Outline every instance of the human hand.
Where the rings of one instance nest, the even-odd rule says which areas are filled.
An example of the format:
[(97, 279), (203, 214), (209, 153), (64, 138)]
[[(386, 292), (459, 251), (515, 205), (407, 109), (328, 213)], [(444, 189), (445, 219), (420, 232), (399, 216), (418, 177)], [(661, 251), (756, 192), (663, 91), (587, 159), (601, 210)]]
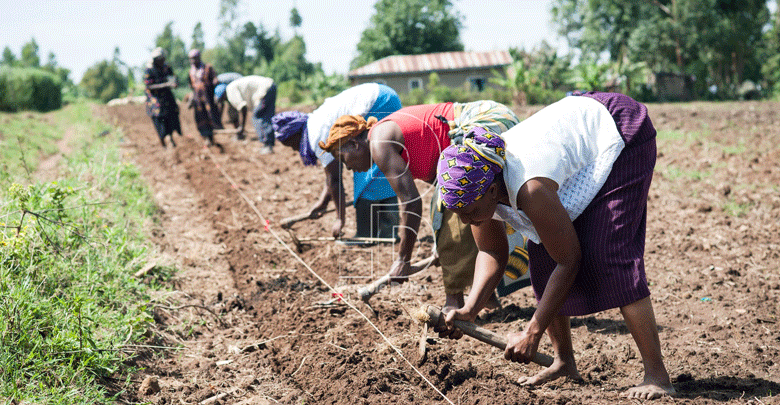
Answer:
[(454, 323), (455, 320), (460, 320), (470, 322), (472, 322), (474, 318), (467, 308), (456, 308), (445, 306), (442, 310), (444, 317), (444, 322), (434, 327), (434, 331), (438, 333), (440, 338), (459, 339), (463, 336), (463, 331), (456, 327)]
[(390, 277), (391, 282), (403, 283), (408, 280), (408, 276), (412, 273), (412, 268), (409, 262), (405, 261), (401, 259), (396, 259), (392, 264), (390, 270), (388, 274)]
[(325, 204), (318, 204), (314, 206), (310, 210), (309, 214), (309, 218), (314, 219), (315, 219), (319, 218), (323, 216), (327, 209), (327, 205)]
[(528, 364), (533, 358), (537, 352), (540, 338), (528, 333), (525, 330), (518, 333), (511, 333), (507, 335), (507, 346), (505, 350), (504, 356), (506, 360)]
[(331, 230), (331, 233), (334, 238), (338, 238), (341, 234), (343, 226), (343, 221), (340, 219), (336, 219), (333, 223)]

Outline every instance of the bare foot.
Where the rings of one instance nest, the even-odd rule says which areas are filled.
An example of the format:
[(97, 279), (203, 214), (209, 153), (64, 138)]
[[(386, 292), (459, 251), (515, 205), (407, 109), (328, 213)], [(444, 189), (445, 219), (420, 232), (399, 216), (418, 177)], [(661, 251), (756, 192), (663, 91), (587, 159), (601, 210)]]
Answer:
[(676, 391), (672, 385), (664, 386), (647, 380), (642, 383), (625, 391), (621, 395), (621, 397), (632, 399), (644, 399), (651, 400), (660, 398), (667, 395), (672, 396), (676, 394)]
[(568, 363), (562, 361), (556, 358), (553, 364), (549, 367), (533, 376), (523, 376), (518, 378), (518, 384), (526, 386), (535, 385), (539, 385), (564, 377), (581, 382), (582, 378), (578, 371), (574, 362)]

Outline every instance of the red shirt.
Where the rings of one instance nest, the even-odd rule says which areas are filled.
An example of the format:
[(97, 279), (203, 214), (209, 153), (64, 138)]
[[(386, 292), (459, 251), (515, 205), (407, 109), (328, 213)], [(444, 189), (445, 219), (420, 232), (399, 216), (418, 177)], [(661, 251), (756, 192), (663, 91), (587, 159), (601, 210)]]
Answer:
[(451, 141), (448, 135), (450, 129), (449, 124), (436, 117), (442, 117), (449, 121), (454, 120), (453, 103), (421, 105), (406, 107), (396, 111), (377, 123), (373, 128), (386, 121), (392, 121), (399, 125), (403, 133), (404, 145), (401, 156), (408, 164), (413, 178), (431, 182), (435, 179), (437, 162), (440, 154), (443, 149), (450, 145)]

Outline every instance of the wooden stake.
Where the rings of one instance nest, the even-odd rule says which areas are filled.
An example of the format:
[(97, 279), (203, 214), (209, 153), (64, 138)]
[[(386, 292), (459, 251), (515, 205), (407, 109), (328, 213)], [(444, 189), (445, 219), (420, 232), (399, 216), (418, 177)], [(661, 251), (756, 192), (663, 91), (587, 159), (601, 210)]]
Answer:
[(133, 274), (135, 278), (139, 278), (143, 276), (157, 266), (157, 262), (156, 260), (146, 264), (143, 268)]

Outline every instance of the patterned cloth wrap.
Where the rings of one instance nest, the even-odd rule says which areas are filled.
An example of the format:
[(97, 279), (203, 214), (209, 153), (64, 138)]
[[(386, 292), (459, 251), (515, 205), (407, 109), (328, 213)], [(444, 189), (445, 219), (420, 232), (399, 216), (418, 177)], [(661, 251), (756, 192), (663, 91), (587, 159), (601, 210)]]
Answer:
[(449, 123), (451, 128), (448, 134), (453, 143), (461, 144), (463, 136), (474, 128), (481, 127), (494, 134), (501, 134), (520, 122), (519, 118), (506, 106), (490, 100), (483, 100), (467, 103), (453, 103), (453, 121)]
[(285, 111), (273, 116), (271, 120), (276, 139), (281, 142), (294, 135), (302, 131), (299, 147), (299, 153), (304, 164), (308, 166), (315, 165), (317, 161), (317, 157), (311, 148), (308, 138), (308, 130), (307, 128), (308, 114), (296, 111)]
[(447, 208), (461, 208), (481, 199), (487, 188), (492, 182), (496, 175), (500, 174), (503, 169), (505, 161), (505, 145), (503, 139), (481, 127), (475, 127), (464, 136), (463, 145), (450, 145), (441, 153), (437, 168), (437, 181), (441, 203)]

